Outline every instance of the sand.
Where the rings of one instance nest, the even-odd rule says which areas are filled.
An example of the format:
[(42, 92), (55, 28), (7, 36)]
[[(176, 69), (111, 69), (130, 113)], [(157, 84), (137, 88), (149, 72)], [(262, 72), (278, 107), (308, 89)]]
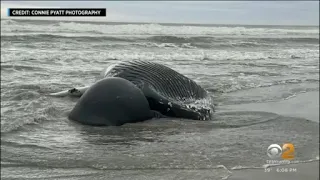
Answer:
[(319, 122), (319, 92), (317, 91), (315, 92), (310, 92), (299, 94), (289, 99), (283, 100), (277, 102), (255, 103), (244, 104), (238, 105), (234, 105), (224, 106), (224, 111), (261, 111), (274, 113), (286, 116), (292, 117), (296, 117), (308, 119), (317, 122)]
[[(231, 176), (229, 176), (228, 180), (319, 180), (319, 161), (314, 161), (312, 162), (303, 163), (297, 164), (283, 165), (269, 168), (270, 172), (264, 169), (251, 169), (233, 170), (233, 172)], [(290, 170), (291, 167), (291, 170), (296, 172), (280, 172), (282, 170)], [(277, 172), (278, 169), (279, 172)]]
[[(289, 99), (283, 100), (278, 102), (260, 103), (244, 104), (240, 106), (229, 106), (226, 108), (238, 111), (265, 111), (287, 116), (305, 118), (319, 123), (319, 92), (306, 92), (308, 93), (303, 93)], [(270, 171), (263, 169), (249, 169), (231, 170), (232, 174), (228, 178), (228, 180), (319, 180), (319, 160), (316, 161), (296, 164), (294, 164), (277, 166), (269, 168)], [(282, 170), (290, 170), (294, 172), (279, 172)]]

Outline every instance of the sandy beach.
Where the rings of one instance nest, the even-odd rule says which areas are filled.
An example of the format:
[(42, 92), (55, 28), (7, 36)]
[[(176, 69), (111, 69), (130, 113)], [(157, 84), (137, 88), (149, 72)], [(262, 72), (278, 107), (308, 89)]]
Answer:
[[(276, 180), (319, 180), (319, 161), (313, 161), (315, 162), (311, 162), (296, 164), (285, 165), (279, 166), (271, 167), (267, 169), (255, 169), (237, 170), (233, 171), (232, 175), (227, 179), (230, 180), (271, 180), (269, 179)], [(282, 172), (287, 170), (290, 171), (296, 171), (294, 172)]]
[[(265, 111), (293, 117), (299, 117), (308, 119), (314, 121), (319, 122), (319, 92), (309, 92), (307, 93), (303, 93), (293, 97), (292, 98), (277, 102), (263, 103), (258, 103), (246, 104), (239, 106), (228, 106), (230, 109), (239, 111), (243, 110), (244, 111), (252, 110), (250, 111)], [(272, 179), (277, 180), (319, 180), (319, 160), (297, 164), (283, 165), (271, 167), (267, 169), (249, 169), (233, 170), (232, 176), (229, 176), (228, 180), (268, 180)], [(291, 170), (295, 172), (282, 172)]]
[[(184, 180), (269, 179), (273, 180), (284, 179), (314, 180), (318, 179), (319, 162), (310, 162), (319, 158), (319, 26), (311, 26), (228, 25), (150, 24), (143, 24), (100, 22), (15, 20), (1, 19), (1, 179), (43, 179), (93, 180), (98, 179), (127, 180)], [(100, 78), (101, 72), (112, 64), (131, 60), (138, 60), (163, 64), (193, 80), (207, 90), (213, 101), (196, 104), (200, 108), (209, 103), (217, 105), (211, 121), (198, 121), (175, 118), (164, 118), (120, 126), (97, 127), (87, 126), (70, 121), (68, 115), (78, 100), (77, 98), (60, 98), (47, 96), (52, 93), (93, 84)], [(279, 173), (275, 167), (264, 173), (264, 166), (268, 158), (267, 151), (270, 144), (282, 144), (290, 141), (295, 147), (295, 161), (302, 163), (285, 166), (296, 169), (294, 173)]]
[[(237, 105), (223, 106), (222, 111), (258, 111), (262, 111), (274, 113), (285, 116), (292, 117), (296, 117), (303, 118), (317, 122), (319, 122), (319, 93), (317, 90), (316, 92), (312, 92), (302, 93), (287, 99), (275, 102), (259, 103), (253, 103)], [(250, 94), (250, 89), (247, 93), (245, 94)]]

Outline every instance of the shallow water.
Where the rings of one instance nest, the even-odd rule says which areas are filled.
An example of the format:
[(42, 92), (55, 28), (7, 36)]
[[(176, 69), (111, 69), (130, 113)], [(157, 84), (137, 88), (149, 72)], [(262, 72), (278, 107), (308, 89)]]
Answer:
[[(262, 167), (269, 158), (266, 152), (270, 144), (292, 142), (296, 147), (295, 161), (319, 159), (319, 27), (296, 28), (292, 27), (179, 26), (152, 24), (95, 24), (68, 22), (46, 22), (1, 20), (1, 178), (32, 179), (60, 178), (67, 179), (220, 179), (229, 175), (234, 169)], [(117, 127), (94, 127), (81, 125), (68, 120), (67, 115), (78, 99), (70, 98), (57, 98), (46, 96), (50, 93), (92, 84), (99, 78), (100, 72), (111, 63), (136, 59), (158, 62), (166, 65), (189, 77), (208, 90), (214, 98), (217, 109), (212, 121), (197, 121), (178, 119), (168, 119), (154, 120)]]

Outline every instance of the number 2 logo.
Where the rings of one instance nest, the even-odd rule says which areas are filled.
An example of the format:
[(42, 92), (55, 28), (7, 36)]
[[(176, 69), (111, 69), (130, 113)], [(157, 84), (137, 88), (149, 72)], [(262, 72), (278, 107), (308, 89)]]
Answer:
[(281, 158), (282, 156), (282, 159), (290, 160), (294, 159), (294, 155), (295, 151), (294, 145), (290, 143), (285, 143), (287, 144), (283, 144)]

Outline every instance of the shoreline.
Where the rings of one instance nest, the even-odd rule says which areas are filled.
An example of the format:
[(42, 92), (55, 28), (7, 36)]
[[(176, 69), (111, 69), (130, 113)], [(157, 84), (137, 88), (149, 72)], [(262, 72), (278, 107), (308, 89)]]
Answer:
[(275, 102), (269, 102), (253, 103), (243, 104), (231, 105), (221, 106), (219, 112), (242, 111), (260, 111), (269, 112), (289, 117), (293, 117), (304, 118), (319, 123), (319, 91), (310, 91), (312, 92), (307, 92), (299, 94), (291, 98), (287, 99), (283, 99), (279, 101)]

